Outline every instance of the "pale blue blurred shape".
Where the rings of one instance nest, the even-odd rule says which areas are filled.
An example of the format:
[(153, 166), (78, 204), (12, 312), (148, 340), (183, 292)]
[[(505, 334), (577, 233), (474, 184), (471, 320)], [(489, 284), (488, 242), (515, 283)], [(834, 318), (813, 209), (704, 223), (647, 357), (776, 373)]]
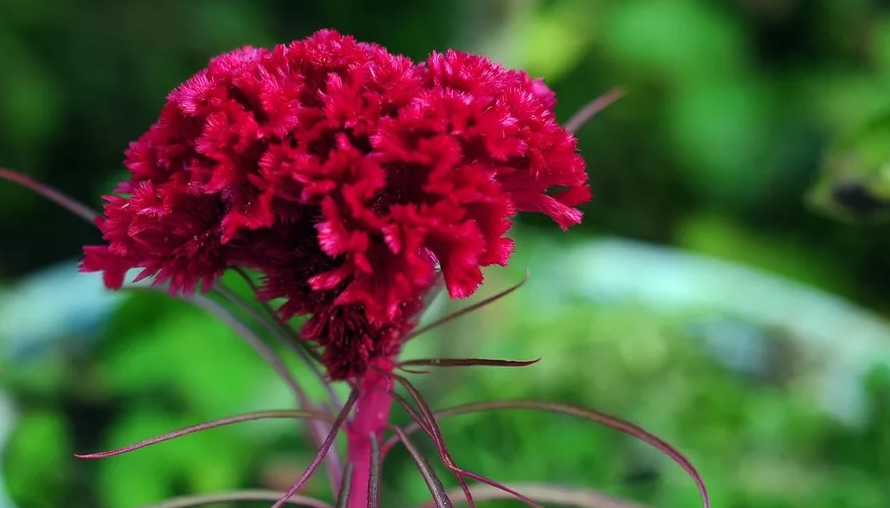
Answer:
[[(93, 337), (91, 333), (116, 306), (120, 298), (105, 289), (100, 274), (79, 274), (77, 262), (67, 262), (43, 270), (0, 292), (0, 355), (8, 361), (21, 359), (58, 345), (59, 341), (72, 337)], [(16, 417), (12, 401), (0, 391), (0, 456), (15, 423)], [(0, 508), (17, 508), (6, 491), (0, 474)]]
[(767, 335), (762, 327), (740, 320), (725, 317), (693, 321), (689, 328), (692, 335), (702, 340), (704, 345), (720, 363), (730, 369), (754, 376), (764, 376), (768, 374), (773, 349), (771, 340)]
[[(531, 278), (530, 290), (540, 308), (564, 306), (567, 299), (578, 298), (599, 304), (632, 302), (669, 315), (724, 317), (750, 323), (758, 328), (782, 330), (800, 353), (806, 369), (797, 375), (810, 387), (811, 394), (829, 413), (850, 424), (861, 424), (866, 416), (866, 402), (862, 384), (863, 377), (873, 366), (890, 363), (890, 323), (873, 313), (841, 297), (785, 277), (749, 266), (668, 247), (617, 238), (603, 238), (559, 250), (546, 248), (535, 253), (539, 273)], [(712, 351), (719, 346), (721, 361), (732, 355), (737, 355), (736, 363), (748, 365), (761, 361), (762, 350), (749, 333), (732, 332), (710, 344)]]
[[(79, 273), (77, 261), (72, 261), (50, 267), (20, 281), (0, 294), (0, 356), (7, 360), (20, 360), (58, 346), (61, 341), (75, 340), (85, 347), (89, 347), (97, 335), (95, 331), (121, 303), (122, 295), (111, 292), (104, 287), (101, 274)], [(0, 456), (8, 437), (14, 426), (16, 417), (12, 402), (0, 391)], [(0, 508), (17, 508), (6, 492), (0, 474)]]
[(18, 359), (38, 353), (48, 347), (53, 347), (61, 340), (70, 338), (90, 342), (96, 330), (121, 301), (121, 296), (106, 289), (103, 284), (101, 274), (79, 272), (77, 262), (66, 262), (40, 271), (5, 290), (0, 296), (0, 352), (3, 357)]

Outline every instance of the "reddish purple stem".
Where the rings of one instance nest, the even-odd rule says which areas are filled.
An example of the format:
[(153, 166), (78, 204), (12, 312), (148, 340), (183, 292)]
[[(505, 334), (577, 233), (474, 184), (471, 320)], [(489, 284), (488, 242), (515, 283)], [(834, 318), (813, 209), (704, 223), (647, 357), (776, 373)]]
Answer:
[(301, 410), (274, 410), (242, 414), (198, 424), (173, 431), (129, 445), (109, 451), (86, 454), (75, 454), (75, 457), (82, 459), (99, 459), (124, 454), (169, 440), (210, 429), (242, 422), (278, 418), (297, 418), (318, 419), (332, 421), (331, 416), (323, 413)]
[(372, 434), (382, 443), (384, 432), (388, 424), (392, 401), (390, 394), (392, 387), (391, 374), (394, 365), (391, 359), (379, 359), (359, 382), (355, 416), (345, 427), (348, 446), (348, 455), (347, 460), (353, 467), (348, 508), (367, 508), (369, 487), (372, 475), (371, 469), (373, 449)]
[(310, 464), (300, 477), (283, 496), (274, 504), (272, 508), (280, 508), (291, 499), (315, 472), (321, 464), (334, 442), (349, 414), (356, 403), (357, 398), (357, 394), (354, 390), (333, 424), (330, 432), (313, 459)]
[(508, 360), (494, 359), (472, 358), (461, 359), (445, 358), (435, 358), (431, 359), (419, 359), (403, 361), (398, 364), (399, 368), (407, 373), (412, 371), (404, 368), (413, 366), (450, 367), (484, 366), (495, 367), (522, 367), (534, 365), (542, 359), (540, 358), (533, 360)]
[(71, 212), (91, 224), (94, 224), (98, 213), (90, 208), (66, 196), (53, 188), (34, 180), (27, 176), (4, 168), (0, 168), (0, 178), (6, 179), (30, 189)]
[(565, 123), (564, 128), (570, 132), (575, 133), (589, 121), (592, 117), (622, 97), (625, 93), (622, 88), (615, 88), (593, 100), (576, 113)]
[(445, 316), (427, 325), (417, 328), (406, 337), (405, 343), (427, 332), (442, 326), (463, 316), (473, 312), (489, 305), (508, 295), (521, 287), (528, 281), (530, 274), (526, 269), (526, 274), (524, 279), (518, 283), (490, 297)]

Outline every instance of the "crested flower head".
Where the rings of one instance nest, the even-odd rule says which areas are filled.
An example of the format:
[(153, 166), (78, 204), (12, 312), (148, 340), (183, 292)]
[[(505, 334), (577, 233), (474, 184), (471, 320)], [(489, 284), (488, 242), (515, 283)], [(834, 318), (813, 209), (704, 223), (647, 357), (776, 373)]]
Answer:
[(481, 267), (508, 264), (514, 243), (505, 236), (517, 211), (542, 212), (564, 229), (582, 220), (576, 206), (590, 199), (585, 169), (573, 136), (558, 124), (552, 111), (556, 99), (550, 88), (522, 72), (505, 69), (483, 57), (452, 51), (433, 54), (422, 64), (332, 31), (321, 31), (308, 38), (268, 50), (247, 47), (212, 59), (208, 66), (171, 92), (158, 120), (125, 154), (130, 176), (107, 201), (99, 223), (106, 244), (85, 248), (84, 271), (103, 271), (107, 286), (119, 288), (128, 269), (143, 268), (141, 276), (168, 283), (172, 292), (207, 291), (228, 267), (248, 267), (264, 275), (260, 298), (283, 298), (281, 316), (311, 315), (303, 335), (326, 348), (325, 361), (333, 378), (346, 378), (362, 372), (370, 358), (395, 353), (439, 270), (451, 298), (471, 296), (482, 281)]

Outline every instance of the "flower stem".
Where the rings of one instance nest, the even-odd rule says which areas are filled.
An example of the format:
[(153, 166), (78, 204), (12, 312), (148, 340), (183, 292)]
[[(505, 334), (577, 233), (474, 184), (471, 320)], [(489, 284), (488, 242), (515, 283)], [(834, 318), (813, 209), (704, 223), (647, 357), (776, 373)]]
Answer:
[(387, 428), (392, 401), (390, 393), (393, 382), (392, 374), (395, 364), (391, 358), (375, 360), (364, 376), (360, 379), (357, 387), (359, 393), (354, 418), (345, 426), (348, 448), (347, 461), (353, 468), (348, 508), (368, 508), (369, 485), (372, 475), (372, 442), (371, 435), (376, 435), (378, 440), (382, 442), (384, 431)]

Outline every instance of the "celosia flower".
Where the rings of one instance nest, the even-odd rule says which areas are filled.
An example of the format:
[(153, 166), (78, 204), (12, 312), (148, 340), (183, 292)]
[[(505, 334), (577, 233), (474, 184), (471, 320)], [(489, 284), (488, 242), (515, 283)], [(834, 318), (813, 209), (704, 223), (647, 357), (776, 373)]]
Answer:
[[(247, 340), (289, 385), (301, 410), (246, 413), (184, 428), (122, 448), (79, 457), (110, 457), (202, 430), (256, 419), (288, 417), (307, 418), (319, 451), (287, 493), (239, 492), (175, 499), (169, 505), (195, 506), (227, 501), (271, 499), (277, 508), (292, 500), (318, 507), (326, 503), (296, 494), (325, 459), (338, 506), (379, 508), (383, 458), (395, 444), (402, 442), (420, 469), (437, 508), (453, 505), (435, 472), (408, 436), (419, 429), (431, 438), (444, 465), (457, 479), (470, 507), (481, 483), (493, 487), (496, 495), (516, 498), (535, 508), (541, 505), (497, 481), (459, 467), (447, 448), (437, 421), (451, 414), (502, 409), (528, 409), (567, 414), (601, 423), (637, 437), (668, 454), (694, 478), (708, 507), (706, 487), (692, 464), (669, 445), (636, 425), (602, 413), (556, 402), (490, 401), (433, 412), (414, 385), (395, 370), (413, 373), (413, 366), (446, 367), (476, 365), (523, 367), (537, 362), (481, 359), (418, 359), (399, 362), (396, 356), (416, 325), (415, 319), (439, 274), (453, 298), (471, 295), (482, 281), (481, 267), (508, 262), (514, 246), (505, 236), (517, 211), (541, 212), (565, 229), (582, 219), (576, 207), (590, 198), (584, 168), (571, 134), (557, 124), (552, 112), (556, 97), (543, 83), (517, 71), (508, 71), (482, 57), (448, 51), (419, 64), (328, 30), (307, 39), (269, 50), (247, 48), (220, 56), (170, 95), (157, 123), (128, 149), (126, 164), (132, 175), (107, 198), (104, 213), (95, 220), (107, 243), (85, 248), (83, 271), (103, 271), (106, 285), (119, 289), (128, 269), (143, 268), (139, 278), (153, 277), (177, 295), (213, 289), (291, 346), (294, 334), (275, 318), (309, 315), (301, 335), (322, 348), (328, 379), (315, 370), (321, 382), (348, 379), (352, 393), (344, 404), (328, 386), (331, 408), (312, 402), (280, 358), (253, 330), (224, 307), (199, 294), (188, 299), (219, 316)], [(231, 267), (254, 269), (264, 277), (256, 295), (260, 300), (285, 299), (277, 312), (267, 305), (265, 314), (253, 313), (250, 304), (215, 282)], [(30, 179), (0, 168), (0, 176), (33, 188), (89, 221), (96, 212)], [(537, 500), (584, 500), (584, 495), (561, 487), (535, 485)], [(416, 421), (406, 429), (390, 424), (389, 411), (394, 400)], [(589, 105), (567, 124), (571, 131), (611, 100), (608, 96)], [(347, 467), (342, 467), (333, 442), (342, 431), (347, 437)], [(434, 327), (510, 293), (515, 287), (427, 326)], [(411, 400), (395, 395), (395, 384), (401, 385)]]
[(157, 123), (128, 149), (125, 163), (131, 175), (108, 200), (99, 223), (107, 245), (87, 247), (83, 270), (104, 272), (107, 286), (118, 288), (127, 269), (143, 267), (141, 277), (155, 276), (158, 283), (169, 282), (172, 292), (208, 291), (227, 267), (246, 267), (264, 274), (263, 299), (283, 297), (282, 318), (312, 314), (303, 334), (328, 349), (326, 363), (335, 379), (362, 373), (369, 358), (393, 353), (398, 335), (408, 329), (438, 269), (452, 298), (471, 296), (482, 281), (481, 267), (507, 264), (514, 244), (505, 236), (517, 211), (542, 212), (564, 229), (582, 220), (575, 206), (590, 199), (585, 169), (573, 136), (558, 124), (552, 112), (556, 97), (540, 80), (500, 67), (484, 57), (449, 51), (417, 64), (373, 44), (361, 43), (332, 31), (322, 31), (304, 40), (267, 49), (246, 48), (222, 55), (171, 93)]

